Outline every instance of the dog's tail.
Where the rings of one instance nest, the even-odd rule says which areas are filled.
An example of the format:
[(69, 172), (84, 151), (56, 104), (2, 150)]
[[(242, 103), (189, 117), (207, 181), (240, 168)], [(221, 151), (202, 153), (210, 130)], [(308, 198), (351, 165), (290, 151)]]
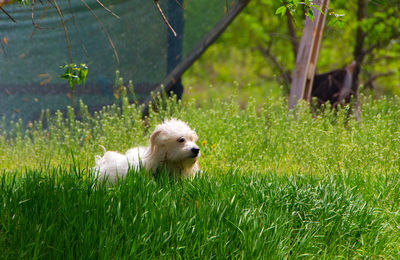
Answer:
[(105, 147), (101, 145), (99, 145), (103, 150), (104, 153), (108, 152), (107, 151)]
[[(102, 156), (98, 155), (95, 156), (95, 161), (96, 165), (98, 165), (102, 162), (102, 158), (103, 158)], [(103, 153), (103, 157), (106, 152), (107, 152), (106, 148), (104, 146), (100, 145), (99, 145), (103, 150), (104, 154)]]

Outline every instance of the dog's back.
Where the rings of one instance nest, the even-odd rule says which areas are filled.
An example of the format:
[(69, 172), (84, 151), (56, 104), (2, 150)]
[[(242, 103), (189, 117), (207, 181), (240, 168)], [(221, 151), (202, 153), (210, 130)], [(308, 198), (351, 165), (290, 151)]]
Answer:
[(148, 149), (147, 147), (136, 147), (129, 149), (125, 154), (129, 163), (132, 168), (138, 170), (142, 167), (144, 167), (144, 161), (147, 155)]
[(118, 177), (120, 178), (125, 176), (129, 168), (129, 163), (127, 157), (117, 152), (111, 151), (106, 151), (103, 157), (98, 156), (97, 155), (95, 159), (96, 163), (94, 170), (97, 172), (100, 179), (104, 179), (106, 176), (110, 181), (114, 181)]
[(110, 181), (114, 181), (117, 177), (120, 178), (124, 178), (126, 175), (129, 169), (133, 169), (138, 170), (142, 167), (142, 158), (146, 157), (147, 148), (143, 147), (136, 147), (128, 150), (125, 154), (121, 154), (117, 152), (113, 151), (105, 151), (104, 156), (95, 156), (95, 164), (94, 171), (96, 171), (100, 179), (103, 179), (107, 177)]

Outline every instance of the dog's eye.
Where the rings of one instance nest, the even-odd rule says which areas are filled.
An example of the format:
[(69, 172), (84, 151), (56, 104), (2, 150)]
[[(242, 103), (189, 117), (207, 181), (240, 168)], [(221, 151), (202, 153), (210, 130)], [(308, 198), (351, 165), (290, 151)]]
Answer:
[(181, 137), (180, 138), (176, 140), (180, 143), (181, 143), (185, 142), (185, 138)]

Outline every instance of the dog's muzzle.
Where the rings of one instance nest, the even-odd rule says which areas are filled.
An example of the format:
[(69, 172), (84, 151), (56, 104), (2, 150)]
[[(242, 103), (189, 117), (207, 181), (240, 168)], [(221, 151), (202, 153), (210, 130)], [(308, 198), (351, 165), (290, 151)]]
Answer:
[(193, 154), (193, 158), (197, 157), (199, 155), (200, 149), (196, 147), (195, 147), (191, 149), (191, 151)]

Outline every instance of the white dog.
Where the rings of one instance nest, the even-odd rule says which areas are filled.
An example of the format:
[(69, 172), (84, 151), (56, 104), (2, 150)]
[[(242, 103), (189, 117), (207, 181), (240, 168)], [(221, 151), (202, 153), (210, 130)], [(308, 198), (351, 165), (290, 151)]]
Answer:
[(154, 175), (157, 169), (165, 169), (171, 176), (178, 177), (186, 177), (193, 178), (199, 170), (197, 159), (200, 155), (200, 149), (195, 143), (198, 138), (195, 132), (185, 123), (179, 120), (171, 119), (157, 126), (156, 127), (150, 138), (150, 143), (148, 147), (136, 147), (128, 150), (124, 155), (113, 151), (105, 151), (104, 157), (98, 156), (95, 157), (96, 165), (93, 169), (97, 172), (100, 179), (107, 177), (112, 182), (116, 179), (125, 177), (130, 168), (138, 170), (141, 167)]

